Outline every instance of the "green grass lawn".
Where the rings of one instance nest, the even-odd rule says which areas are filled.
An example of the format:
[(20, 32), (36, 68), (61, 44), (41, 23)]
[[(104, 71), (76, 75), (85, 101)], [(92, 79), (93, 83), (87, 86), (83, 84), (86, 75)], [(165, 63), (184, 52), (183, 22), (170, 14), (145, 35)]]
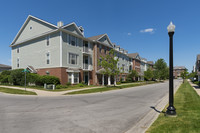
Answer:
[[(188, 82), (185, 82), (185, 83), (181, 85), (177, 92), (175, 96), (174, 103), (175, 109), (176, 107), (177, 117), (168, 117), (164, 116), (164, 113), (161, 113), (158, 118), (153, 124), (147, 131), (147, 133), (200, 133), (200, 97), (190, 85)], [(162, 110), (165, 112), (166, 110), (167, 109)]]
[(157, 82), (151, 81), (149, 82), (143, 82), (129, 83), (125, 85), (115, 86), (103, 87), (92, 89), (90, 89), (78, 91), (67, 93), (67, 95), (80, 94), (94, 93), (98, 92), (102, 92), (107, 91), (120, 89), (133, 87), (138, 86), (149, 84), (155, 83)]
[(17, 94), (30, 95), (38, 95), (34, 92), (27, 91), (23, 90), (15, 89), (8, 88), (0, 87), (0, 92), (2, 92), (12, 94)]

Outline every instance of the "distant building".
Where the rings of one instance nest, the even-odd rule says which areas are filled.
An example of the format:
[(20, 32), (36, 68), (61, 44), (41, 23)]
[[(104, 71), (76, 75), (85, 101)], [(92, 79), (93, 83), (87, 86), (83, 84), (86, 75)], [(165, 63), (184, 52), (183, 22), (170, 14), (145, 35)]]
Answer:
[(198, 54), (196, 59), (195, 68), (194, 66), (195, 70), (194, 72), (196, 72), (198, 76), (198, 81), (200, 81), (200, 54)]
[(1, 64), (0, 65), (0, 72), (4, 71), (5, 70), (10, 70), (11, 68), (12, 67), (7, 65)]
[(174, 77), (176, 78), (181, 77), (181, 73), (185, 71), (187, 69), (183, 66), (175, 66), (174, 69), (173, 74), (174, 72)]

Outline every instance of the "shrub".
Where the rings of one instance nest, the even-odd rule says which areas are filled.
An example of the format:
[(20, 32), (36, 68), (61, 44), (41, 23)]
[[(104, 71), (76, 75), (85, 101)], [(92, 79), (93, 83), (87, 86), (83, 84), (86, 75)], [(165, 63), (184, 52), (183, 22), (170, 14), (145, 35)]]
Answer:
[(120, 82), (116, 82), (117, 85), (120, 85), (122, 83)]
[(86, 85), (84, 83), (80, 83), (76, 85), (79, 87), (84, 87)]
[(9, 82), (13, 84), (14, 85), (24, 85), (24, 77), (25, 79), (24, 75), (25, 77), (23, 70), (24, 69), (15, 69), (17, 70), (12, 70), (10, 74)]
[(68, 88), (68, 86), (64, 85), (56, 85), (56, 89)]
[(71, 82), (67, 82), (66, 85), (69, 86), (71, 85)]
[(5, 70), (1, 72), (1, 75), (10, 75), (11, 73), (11, 71), (7, 70)]
[(0, 82), (4, 84), (8, 84), (9, 82), (10, 75), (1, 75)]
[(47, 84), (52, 84), (56, 85), (60, 84), (60, 82), (59, 78), (58, 78), (54, 76), (44, 75), (40, 77), (41, 82), (44, 84), (46, 83)]

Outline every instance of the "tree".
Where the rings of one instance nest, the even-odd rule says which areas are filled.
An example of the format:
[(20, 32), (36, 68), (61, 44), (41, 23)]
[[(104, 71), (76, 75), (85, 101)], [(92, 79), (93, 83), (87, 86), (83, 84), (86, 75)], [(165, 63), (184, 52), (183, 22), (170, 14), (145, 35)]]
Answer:
[(145, 80), (150, 81), (148, 80), (152, 80), (153, 76), (153, 71), (149, 68), (148, 67), (147, 71), (144, 72), (144, 76)]
[(116, 57), (114, 53), (114, 51), (112, 48), (109, 52), (109, 54), (105, 56), (101, 56), (101, 60), (102, 61), (98, 60), (98, 64), (103, 68), (105, 69), (103, 70), (99, 73), (106, 75), (108, 75), (110, 78), (110, 76), (114, 76), (114, 85), (116, 85), (116, 75), (119, 75), (120, 71), (117, 66), (117, 64), (119, 60), (114, 57)]
[(193, 81), (197, 79), (197, 72), (190, 72), (192, 73), (188, 74), (188, 78), (189, 78)]
[(131, 82), (135, 81), (135, 80), (138, 76), (138, 72), (136, 70), (132, 70), (132, 72), (131, 70), (127, 77), (127, 81), (131, 81)]
[(164, 80), (167, 78), (168, 78), (168, 71), (169, 73), (168, 69), (167, 64), (164, 60), (165, 59), (159, 59), (155, 62), (154, 67), (154, 77), (155, 79)]
[(185, 69), (181, 74), (182, 80), (183, 78), (183, 82), (184, 84), (184, 80), (187, 78), (188, 74), (187, 69)]

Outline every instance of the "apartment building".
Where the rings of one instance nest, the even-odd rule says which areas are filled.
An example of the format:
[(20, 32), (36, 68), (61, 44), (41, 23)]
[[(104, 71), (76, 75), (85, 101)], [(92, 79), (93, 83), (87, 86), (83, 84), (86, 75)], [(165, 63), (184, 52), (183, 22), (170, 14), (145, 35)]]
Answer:
[(196, 72), (198, 77), (198, 81), (200, 81), (200, 54), (198, 54), (196, 58), (196, 60), (194, 68), (194, 72)]
[(135, 79), (139, 81), (141, 80), (142, 82), (144, 79), (144, 71), (147, 71), (148, 67), (149, 68), (153, 70), (153, 65), (154, 65), (153, 61), (147, 61), (147, 59), (145, 58), (140, 57), (139, 53), (131, 53), (127, 55), (131, 58), (132, 58), (132, 70), (136, 70), (138, 73), (139, 77)]
[(107, 34), (103, 34), (87, 38), (84, 35), (84, 28), (81, 26), (77, 26), (74, 22), (66, 25), (61, 21), (54, 25), (41, 19), (37, 18), (33, 16), (29, 15), (14, 39), (10, 46), (12, 50), (12, 69), (27, 68), (32, 71), (36, 72), (41, 75), (50, 75), (57, 76), (60, 80), (62, 85), (68, 82), (75, 84), (82, 82), (87, 83), (88, 85), (92, 84), (97, 85), (106, 84), (111, 85), (114, 81), (114, 77), (110, 77), (107, 75), (103, 75), (99, 72), (103, 69), (98, 66), (98, 60), (101, 60), (101, 56), (109, 54), (110, 49), (114, 49), (117, 54), (119, 59), (118, 66), (123, 68), (122, 74), (118, 75), (118, 79), (122, 77), (125, 81), (125, 77), (128, 73), (131, 67), (132, 61), (128, 55), (128, 51), (127, 51), (111, 42)]
[(176, 66), (173, 68), (173, 72), (174, 78), (176, 78), (181, 77), (181, 73), (185, 71), (187, 69), (183, 66)]

